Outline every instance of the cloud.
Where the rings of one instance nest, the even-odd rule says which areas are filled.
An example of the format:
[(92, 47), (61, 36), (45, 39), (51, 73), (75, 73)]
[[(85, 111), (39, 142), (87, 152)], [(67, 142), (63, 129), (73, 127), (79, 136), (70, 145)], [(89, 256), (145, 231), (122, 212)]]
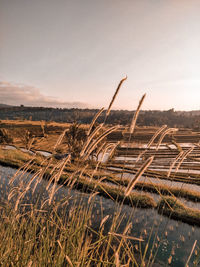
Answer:
[(89, 106), (87, 103), (77, 102), (65, 102), (58, 99), (54, 97), (48, 96), (43, 95), (39, 90), (33, 87), (24, 85), (16, 84), (11, 83), (3, 81), (0, 81), (0, 103), (17, 106), (22, 104), (26, 106), (33, 106), (48, 107), (69, 108), (86, 108)]

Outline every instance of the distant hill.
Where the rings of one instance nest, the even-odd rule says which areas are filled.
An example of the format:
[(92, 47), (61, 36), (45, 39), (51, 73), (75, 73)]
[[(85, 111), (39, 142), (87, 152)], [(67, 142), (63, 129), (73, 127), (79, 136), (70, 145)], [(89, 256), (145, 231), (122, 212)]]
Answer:
[(14, 107), (12, 105), (8, 105), (6, 104), (0, 103), (0, 108), (7, 107)]

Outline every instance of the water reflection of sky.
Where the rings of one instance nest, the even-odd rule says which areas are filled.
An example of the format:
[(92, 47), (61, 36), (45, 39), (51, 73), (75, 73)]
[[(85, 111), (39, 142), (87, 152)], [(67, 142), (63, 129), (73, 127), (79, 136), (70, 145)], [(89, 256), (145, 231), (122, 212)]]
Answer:
[[(160, 244), (157, 256), (156, 257), (156, 262), (159, 262), (161, 267), (165, 265), (172, 252), (174, 252), (174, 256), (172, 256), (172, 262), (171, 266), (184, 266), (185, 262), (189, 255), (195, 240), (200, 240), (200, 228), (190, 226), (184, 223), (174, 221), (162, 216), (158, 214), (156, 210), (131, 208), (131, 207), (124, 205), (121, 209), (121, 213), (124, 217), (119, 227), (118, 232), (123, 232), (124, 228), (128, 221), (132, 222), (133, 226), (130, 236), (141, 237), (146, 241), (147, 241), (151, 232), (148, 256), (150, 255), (150, 250), (154, 241), (155, 246), (152, 254), (155, 255), (156, 247)], [(120, 206), (111, 200), (96, 196), (93, 207), (92, 218), (92, 224), (94, 228), (98, 229), (100, 223), (103, 217), (107, 215), (111, 216), (105, 224), (105, 230), (109, 231), (113, 215)], [(61, 187), (56, 193), (54, 197), (54, 202), (58, 200), (70, 195), (69, 206), (73, 204), (78, 199), (82, 199), (83, 204), (87, 205), (89, 194), (81, 193), (75, 190), (71, 190)], [(0, 167), (0, 180), (1, 198), (7, 198), (8, 193), (11, 189), (8, 183), (15, 172), (15, 170), (7, 167)], [(25, 204), (36, 202), (37, 198), (44, 199), (48, 199), (48, 192), (46, 191), (47, 181), (42, 180), (37, 186), (33, 195), (30, 189), (23, 200)], [(28, 182), (32, 175), (27, 175), (20, 181)], [(18, 187), (19, 179), (14, 182), (14, 186)], [(134, 241), (134, 245), (138, 245), (138, 242)], [(34, 187), (34, 183), (31, 186), (32, 189)], [(145, 242), (142, 244), (143, 250)]]

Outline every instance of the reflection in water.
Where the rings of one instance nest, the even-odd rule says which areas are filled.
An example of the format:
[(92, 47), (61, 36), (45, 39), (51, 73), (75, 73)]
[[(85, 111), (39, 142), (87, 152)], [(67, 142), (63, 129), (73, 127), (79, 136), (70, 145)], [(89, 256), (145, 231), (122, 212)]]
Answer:
[(1, 147), (4, 149), (9, 149), (7, 150), (11, 149), (9, 150), (15, 150), (17, 148), (15, 146), (9, 145), (5, 145)]
[[(52, 155), (52, 153), (47, 151), (41, 150), (38, 150), (34, 151), (46, 157), (48, 157)], [(3, 146), (3, 149), (8, 150), (14, 150), (18, 149), (14, 146), (10, 145), (7, 145)], [(34, 152), (25, 148), (20, 147), (19, 149), (23, 152), (31, 154), (34, 154)]]
[[(156, 257), (156, 262), (159, 262), (159, 266), (164, 266), (171, 255), (172, 255), (172, 261), (171, 266), (184, 266), (185, 263), (189, 255), (195, 240), (200, 240), (200, 229), (196, 227), (192, 227), (184, 223), (174, 221), (162, 216), (158, 214), (156, 210), (132, 208), (125, 205), (121, 207), (121, 214), (124, 216), (119, 228), (119, 232), (122, 232), (128, 221), (132, 222), (133, 226), (130, 235), (141, 237), (146, 241), (150, 240), (149, 248), (147, 254), (150, 255), (152, 248), (154, 256), (158, 247), (159, 248)], [(120, 206), (111, 200), (100, 197), (97, 195), (94, 203), (92, 217), (92, 227), (98, 229), (100, 223), (103, 217), (110, 215), (109, 219), (105, 224), (105, 230), (109, 231), (110, 224), (114, 213), (119, 210)], [(87, 206), (89, 194), (81, 193), (75, 190), (72, 190), (62, 187), (55, 193), (54, 201), (58, 201), (66, 196), (70, 196), (69, 204), (73, 204), (78, 199), (82, 199), (82, 201)], [(37, 202), (38, 198), (43, 200), (48, 198), (48, 193), (46, 189), (47, 181), (41, 180), (42, 181), (38, 184), (34, 193), (30, 190), (26, 193), (24, 200), (25, 204)], [(10, 190), (9, 181), (16, 171), (6, 167), (0, 167), (0, 179), (1, 199), (6, 199)], [(32, 176), (28, 174), (22, 179), (28, 182)], [(14, 186), (18, 185), (20, 180), (19, 178), (14, 182)], [(145, 243), (144, 241), (142, 244), (144, 250)], [(34, 182), (31, 185), (32, 189), (35, 184)], [(154, 248), (151, 247), (154, 242)], [(137, 250), (137, 242), (135, 245)]]
[(39, 150), (35, 151), (46, 157), (48, 157), (52, 155), (52, 153), (47, 151)]

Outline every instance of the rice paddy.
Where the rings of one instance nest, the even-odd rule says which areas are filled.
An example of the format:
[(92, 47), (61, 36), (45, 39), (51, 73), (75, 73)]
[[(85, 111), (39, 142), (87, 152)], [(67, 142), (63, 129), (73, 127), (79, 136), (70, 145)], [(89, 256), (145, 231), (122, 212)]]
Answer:
[[(142, 98), (134, 115), (130, 126), (109, 126), (105, 124), (113, 103), (125, 78), (120, 83), (106, 113), (104, 123), (99, 125), (96, 122), (103, 109), (98, 112), (89, 126), (76, 124), (60, 125), (56, 129), (51, 127), (49, 131), (38, 123), (30, 123), (22, 124), (11, 122), (6, 122), (12, 130), (12, 142), (1, 145), (0, 152), (1, 175), (0, 182), (1, 191), (0, 206), (1, 217), (0, 222), (1, 231), (0, 266), (167, 266), (199, 266), (200, 262), (199, 242), (200, 238), (200, 189), (200, 152), (199, 139), (200, 133), (185, 129), (169, 128), (165, 125), (160, 128), (153, 127), (137, 127), (136, 122), (145, 94)], [(26, 134), (25, 139), (21, 137), (18, 130), (19, 124)], [(32, 126), (37, 128), (37, 134), (31, 134), (30, 130)]]

